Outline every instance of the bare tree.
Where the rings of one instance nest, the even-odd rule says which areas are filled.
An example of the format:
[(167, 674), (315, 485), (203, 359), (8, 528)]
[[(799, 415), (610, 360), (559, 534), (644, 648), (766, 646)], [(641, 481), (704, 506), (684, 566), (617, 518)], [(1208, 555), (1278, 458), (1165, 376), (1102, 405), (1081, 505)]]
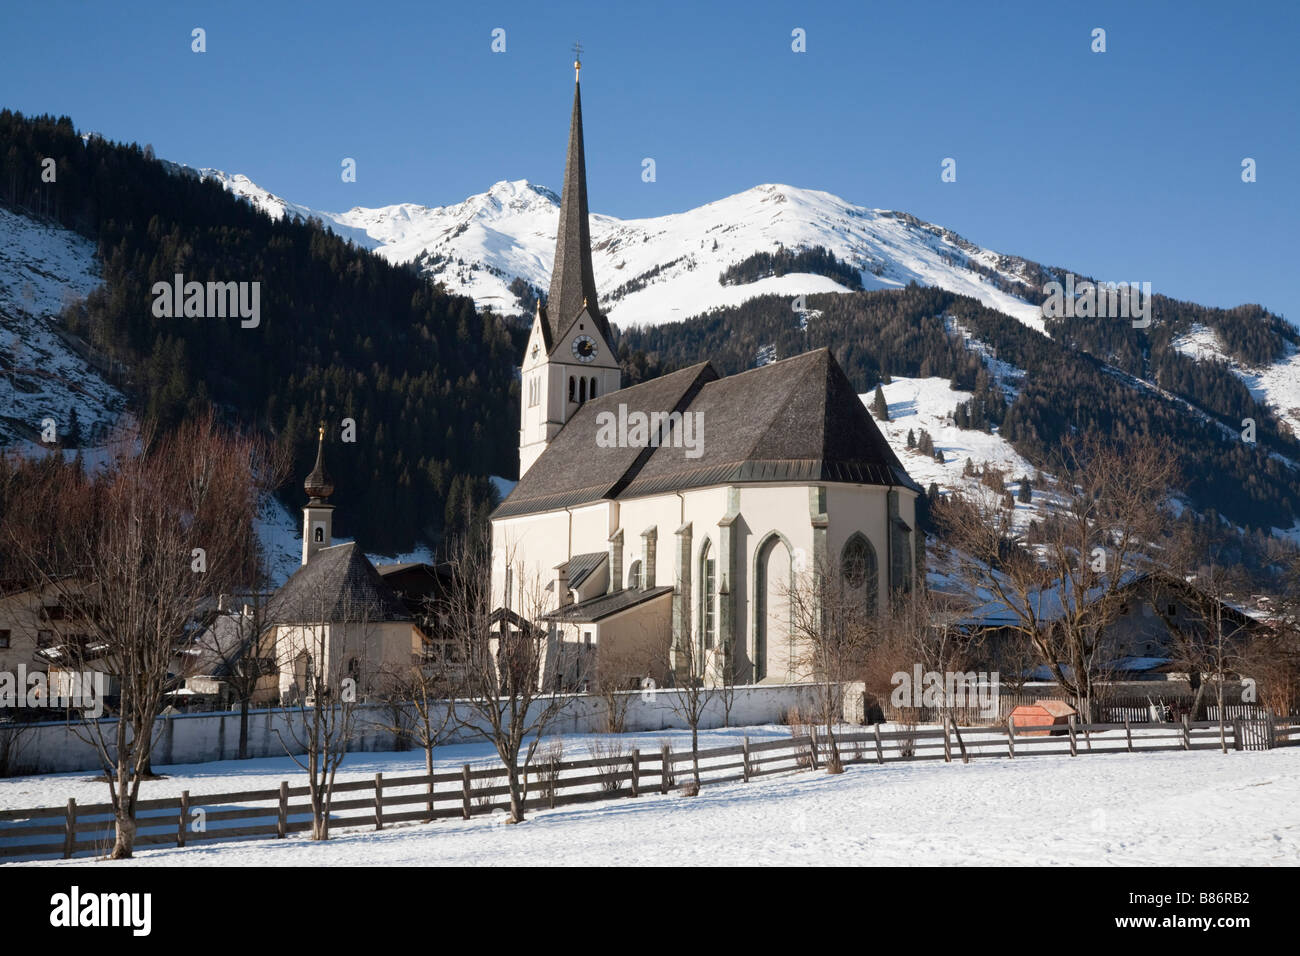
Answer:
[(994, 491), (964, 499), (954, 494), (935, 511), (937, 520), (950, 542), (964, 557), (960, 566), (972, 591), (992, 597), (987, 606), (1023, 635), (1060, 684), (1077, 702), (1086, 722), (1092, 721), (1096, 684), (1112, 649), (1106, 646), (1109, 630), (1123, 603), (1122, 588), (1145, 563), (1144, 551), (1158, 536), (1169, 488), (1177, 473), (1177, 459), (1167, 442), (1135, 439), (1124, 449), (1091, 437), (1065, 440), (1055, 457), (1057, 507), (1030, 539), (1022, 538)]
[(383, 730), (412, 739), (424, 752), (426, 773), (429, 778), (427, 785), (427, 811), (432, 821), (434, 812), (434, 754), (436, 749), (454, 738), (457, 729), (455, 699), (459, 685), (457, 668), (450, 666), (446, 658), (434, 650), (406, 668), (386, 673), (380, 679), (380, 698), (387, 707), (387, 719), (377, 723)]
[[(794, 639), (793, 670), (811, 684), (818, 722), (824, 727), (827, 750), (826, 768), (829, 773), (841, 773), (843, 768), (834, 731), (843, 718), (844, 685), (863, 677), (870, 650), (878, 643), (879, 631), (862, 588), (870, 586), (857, 568), (828, 567), (822, 560), (813, 569), (799, 573), (791, 584), (783, 587), (790, 609)], [(864, 579), (857, 587), (853, 586), (860, 576)]]
[(690, 796), (698, 795), (701, 785), (699, 766), (699, 749), (698, 734), (701, 722), (710, 707), (721, 692), (721, 685), (709, 680), (705, 672), (706, 655), (699, 634), (687, 631), (676, 640), (674, 646), (676, 670), (674, 687), (667, 691), (670, 709), (690, 728), (693, 782), (683, 791)]
[[(160, 728), (157, 719), (172, 681), (168, 673), (198, 607), (222, 593), (248, 584), (254, 572), (249, 565), (260, 484), (257, 476), (270, 457), (263, 442), (230, 434), (210, 414), (164, 435), (152, 430), (119, 436), (108, 468), (91, 479), (76, 468), (50, 467), (42, 482), (32, 487), (24, 510), (5, 509), (3, 541), (21, 559), (29, 578), (48, 587), (87, 633), (71, 637), (62, 647), (69, 670), (98, 670), (119, 678), (118, 720), (83, 719), (77, 730), (95, 749), (104, 768), (115, 818), (114, 860), (133, 855), (139, 787), (149, 772), (151, 751)], [(43, 525), (36, 533), (23, 525), (25, 517)]]
[[(540, 690), (549, 652), (559, 654), (559, 648), (550, 647), (547, 630), (537, 623), (548, 606), (541, 581), (525, 579), (522, 571), (510, 594), (492, 594), (492, 556), (487, 533), (471, 534), (450, 547), (451, 589), (448, 602), (448, 631), (463, 666), (465, 697), (457, 706), (456, 723), (466, 733), (490, 741), (506, 769), (511, 823), (524, 822), (528, 771), (543, 736), (569, 706), (569, 697)], [(498, 557), (507, 567), (515, 565), (514, 550), (506, 547)]]
[(336, 775), (357, 729), (359, 686), (351, 660), (364, 658), (371, 635), (371, 617), (368, 609), (359, 608), (350, 621), (335, 621), (336, 598), (317, 582), (297, 590), (291, 607), (287, 599), (279, 599), (270, 614), (277, 625), (276, 659), (281, 674), (292, 673), (294, 681), (288, 693), (282, 693), (279, 711), (283, 733), (278, 726), (275, 731), (291, 760), (307, 774), (312, 816), (312, 840), (329, 840), (329, 817)]

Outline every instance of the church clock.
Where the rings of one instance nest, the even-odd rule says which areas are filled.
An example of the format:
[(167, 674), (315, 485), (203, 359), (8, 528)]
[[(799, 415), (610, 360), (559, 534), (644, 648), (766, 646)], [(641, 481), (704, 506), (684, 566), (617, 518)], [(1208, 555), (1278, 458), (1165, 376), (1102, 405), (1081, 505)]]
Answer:
[(572, 348), (573, 355), (581, 362), (588, 363), (594, 361), (597, 355), (597, 344), (591, 337), (584, 335), (576, 338), (573, 343)]

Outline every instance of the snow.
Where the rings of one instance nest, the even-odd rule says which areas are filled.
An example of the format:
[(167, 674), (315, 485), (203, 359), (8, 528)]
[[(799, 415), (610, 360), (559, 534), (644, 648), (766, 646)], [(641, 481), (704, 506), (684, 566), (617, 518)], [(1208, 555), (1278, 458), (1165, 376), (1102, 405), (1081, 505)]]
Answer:
[[(990, 434), (977, 429), (961, 429), (952, 423), (952, 414), (958, 404), (971, 398), (973, 393), (952, 389), (948, 379), (894, 377), (890, 383), (881, 386), (889, 409), (890, 421), (875, 421), (910, 476), (926, 490), (933, 481), (944, 491), (958, 489), (968, 493), (983, 489), (979, 478), (962, 475), (966, 459), (970, 458), (976, 466), (991, 465), (1005, 472), (1007, 487), (1014, 495), (1019, 489), (1019, 479), (1027, 475), (1032, 479), (1038, 470), (995, 431)], [(1047, 497), (1042, 489), (1034, 487), (1031, 504), (1016, 502), (1015, 521), (1017, 527), (1027, 526), (1029, 521), (1037, 519)], [(907, 446), (907, 434), (910, 429), (919, 441), (922, 428), (931, 434), (936, 449), (944, 453), (944, 464)], [(874, 395), (874, 390), (859, 396), (869, 408)]]
[[(1091, 753), (1078, 756), (982, 756), (968, 764), (929, 761), (850, 765), (841, 776), (805, 771), (704, 788), (696, 798), (657, 793), (531, 813), (524, 825), (504, 826), (504, 814), (390, 827), (381, 832), (359, 829), (335, 830), (329, 842), (313, 843), (303, 837), (141, 850), (121, 866), (592, 865), (608, 866), (947, 865), (1300, 865), (1300, 833), (1294, 825), (1294, 805), (1300, 793), (1300, 747), (1257, 752)], [(34, 785), (49, 806), (63, 803), (68, 796), (102, 802), (107, 787), (47, 777)], [(350, 755), (344, 775), (358, 779), (411, 767), (418, 755)], [(202, 793), (228, 789), (232, 778), (220, 771), (201, 771), (165, 782), (169, 794), (188, 785), (198, 806)], [(275, 785), (282, 775), (254, 761), (234, 765), (238, 787)], [(0, 781), (0, 800), (10, 806), (20, 781)], [(587, 754), (566, 739), (566, 754)], [(742, 730), (709, 734), (734, 739)], [(46, 865), (87, 865), (84, 859)], [(656, 746), (663, 733), (640, 743)], [(16, 802), (30, 805), (32, 793)]]
[(1271, 407), (1282, 421), (1288, 424), (1296, 434), (1300, 436), (1300, 348), (1287, 344), (1287, 353), (1283, 358), (1265, 367), (1248, 367), (1232, 359), (1216, 332), (1199, 323), (1194, 325), (1190, 332), (1174, 340), (1173, 345), (1179, 352), (1200, 361), (1224, 361), (1232, 372), (1239, 377), (1258, 401)]
[(53, 418), (62, 437), (75, 407), (84, 442), (104, 435), (125, 406), (125, 397), (74, 351), (57, 333), (49, 316), (57, 314), (67, 304), (85, 297), (100, 284), (94, 243), (69, 230), (0, 209), (0, 447), (26, 440), (23, 453), (41, 453), (39, 442), (43, 418)]
[[(1024, 262), (976, 246), (949, 231), (902, 214), (853, 204), (826, 192), (776, 184), (764, 184), (691, 210), (653, 218), (625, 220), (592, 213), (590, 219), (596, 280), (608, 318), (624, 326), (674, 321), (761, 296), (850, 291), (830, 278), (809, 274), (791, 274), (725, 287), (718, 280), (723, 270), (757, 252), (823, 246), (858, 269), (865, 289), (901, 288), (912, 281), (967, 295), (1042, 332), (1041, 308), (1001, 291), (964, 264), (975, 262), (1014, 282)], [(421, 260), (425, 272), (454, 292), (473, 297), (478, 305), (508, 314), (521, 313), (519, 300), (507, 287), (516, 276), (543, 290), (549, 288), (560, 199), (551, 189), (522, 180), (500, 182), (458, 204), (432, 208), (410, 203), (336, 213), (309, 209), (277, 197), (243, 177), (205, 168), (196, 174), (216, 179), (278, 220), (286, 215), (316, 217), (340, 234), (397, 264)], [(645, 281), (644, 287), (622, 295), (620, 288), (632, 280)]]

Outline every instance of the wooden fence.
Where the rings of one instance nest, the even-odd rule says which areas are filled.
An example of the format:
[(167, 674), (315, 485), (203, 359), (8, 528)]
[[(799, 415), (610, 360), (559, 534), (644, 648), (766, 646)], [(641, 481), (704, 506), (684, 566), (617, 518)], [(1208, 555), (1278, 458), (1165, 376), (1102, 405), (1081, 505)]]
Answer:
[[(961, 727), (949, 720), (940, 728), (838, 732), (832, 741), (817, 733), (698, 751), (701, 781), (706, 785), (748, 781), (768, 775), (821, 769), (837, 755), (842, 764), (882, 764), (900, 761), (971, 759), (990, 756), (1018, 759), (1039, 754), (1070, 755), (1220, 749), (1219, 724), (1184, 720), (1180, 723), (1135, 726), (1133, 722), (1032, 727)], [(286, 836), (312, 829), (308, 787), (281, 782), (279, 788), (139, 800), (135, 847), (185, 846), (222, 841)], [(378, 830), (390, 825), (479, 816), (510, 807), (504, 767), (473, 767), (467, 763), (459, 770), (343, 782), (334, 785), (329, 829), (365, 827)], [(659, 751), (614, 752), (577, 760), (536, 759), (526, 771), (525, 811), (657, 793), (663, 794), (692, 779), (692, 753), (663, 746)], [(72, 799), (63, 807), (0, 810), (0, 858), (69, 858), (79, 854), (107, 855), (114, 843), (114, 818), (110, 804), (79, 805)], [(1226, 726), (1226, 746), (1236, 750), (1300, 745), (1300, 717), (1261, 721), (1236, 720)], [(618, 748), (616, 736), (603, 746)]]

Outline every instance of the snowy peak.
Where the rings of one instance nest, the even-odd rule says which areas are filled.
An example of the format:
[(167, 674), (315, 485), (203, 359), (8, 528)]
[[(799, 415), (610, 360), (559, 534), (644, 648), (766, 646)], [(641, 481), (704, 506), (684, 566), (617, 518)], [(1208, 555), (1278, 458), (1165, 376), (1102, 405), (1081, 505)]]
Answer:
[[(822, 274), (792, 273), (723, 286), (722, 271), (759, 253), (823, 247), (858, 273), (863, 289), (897, 288), (915, 282), (971, 296), (1042, 331), (1041, 310), (1021, 296), (1031, 290), (1031, 262), (978, 247), (953, 232), (903, 213), (853, 204), (827, 192), (769, 182), (681, 213), (629, 221), (593, 213), (590, 218), (594, 266), (601, 302), (610, 319), (626, 326), (677, 320), (767, 294), (792, 295), (848, 291), (848, 285)], [(478, 305), (511, 315), (529, 312), (532, 298), (520, 281), (536, 291), (550, 286), (560, 199), (554, 191), (526, 180), (502, 181), (456, 204), (434, 207), (405, 203), (376, 208), (356, 207), (340, 214), (313, 210), (280, 198), (243, 177), (205, 168), (192, 173), (217, 180), (274, 218), (315, 216), (342, 235), (396, 263), (414, 263), (450, 291), (473, 297)]]

